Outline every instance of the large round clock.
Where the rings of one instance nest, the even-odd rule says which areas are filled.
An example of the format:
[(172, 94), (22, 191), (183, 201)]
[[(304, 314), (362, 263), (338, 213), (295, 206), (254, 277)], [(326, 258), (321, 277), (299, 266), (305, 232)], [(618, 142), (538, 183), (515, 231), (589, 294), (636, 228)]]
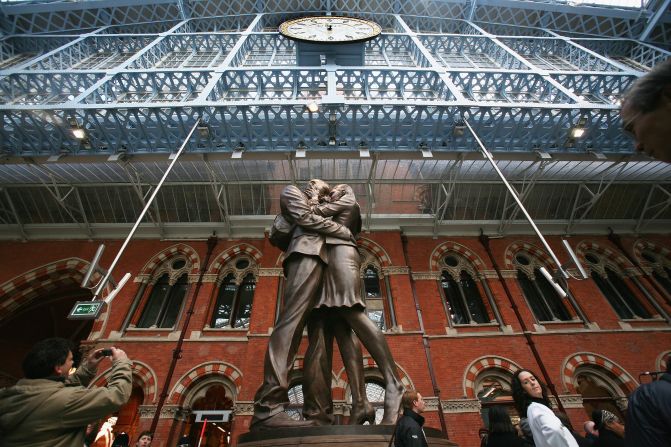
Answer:
[(377, 23), (367, 20), (349, 17), (327, 16), (316, 16), (314, 17), (305, 17), (289, 20), (281, 24), (279, 29), (280, 33), (289, 38), (300, 41), (320, 43), (341, 43), (360, 42), (368, 40), (378, 36), (381, 32), (381, 28)]

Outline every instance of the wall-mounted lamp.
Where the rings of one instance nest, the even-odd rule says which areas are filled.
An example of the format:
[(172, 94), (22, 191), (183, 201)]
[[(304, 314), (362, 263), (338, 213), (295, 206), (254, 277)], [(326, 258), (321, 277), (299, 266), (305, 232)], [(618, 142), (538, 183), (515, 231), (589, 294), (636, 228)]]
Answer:
[(547, 152), (540, 150), (536, 150), (535, 152), (540, 160), (551, 160), (552, 158), (551, 154), (550, 154)]
[(124, 145), (120, 145), (122, 146), (118, 149), (117, 153), (113, 154), (108, 157), (107, 161), (111, 162), (115, 162), (124, 161), (127, 159), (127, 147)]
[(607, 160), (607, 156), (602, 152), (592, 150), (588, 150), (587, 153), (592, 155), (592, 156), (598, 160)]
[(234, 148), (232, 153), (231, 156), (232, 159), (241, 159), (243, 153), (245, 149), (245, 147), (244, 143), (240, 142), (239, 142), (237, 147)]
[(208, 124), (202, 121), (200, 121), (200, 123), (197, 127), (197, 131), (199, 132), (200, 138), (204, 140), (208, 140), (210, 136), (210, 129)]
[(570, 133), (570, 137), (576, 139), (581, 138), (585, 135), (586, 131), (587, 118), (585, 116), (581, 116), (577, 124), (574, 128), (572, 128)]
[(314, 113), (318, 112), (319, 108), (318, 104), (315, 102), (313, 101), (311, 102), (306, 105), (307, 109), (310, 113)]
[(307, 147), (304, 142), (305, 141), (300, 141), (297, 147), (296, 148), (296, 152), (295, 154), (296, 158), (305, 158), (306, 156)]
[(457, 121), (454, 126), (453, 129), (453, 136), (458, 137), (460, 137), (464, 135), (466, 126), (465, 125), (462, 121)]
[(86, 138), (86, 133), (84, 129), (80, 128), (73, 128), (72, 131), (73, 136), (78, 139), (82, 140)]
[(358, 146), (360, 158), (369, 158), (370, 156), (370, 151), (366, 143), (362, 140), (359, 144), (359, 146)]
[(59, 152), (60, 153), (52, 155), (47, 158), (47, 162), (51, 163), (59, 161), (62, 158), (68, 155), (70, 153), (69, 152), (66, 148), (62, 147)]
[(576, 127), (571, 130), (571, 137), (574, 138), (579, 138), (583, 137), (586, 131), (584, 128), (582, 128)]
[(425, 142), (420, 142), (418, 149), (419, 149), (422, 154), (423, 159), (424, 158), (433, 158), (433, 154), (428, 146)]
[(86, 134), (85, 130), (75, 116), (71, 116), (68, 118), (68, 122), (71, 128), (72, 135), (77, 139), (82, 140), (86, 139)]

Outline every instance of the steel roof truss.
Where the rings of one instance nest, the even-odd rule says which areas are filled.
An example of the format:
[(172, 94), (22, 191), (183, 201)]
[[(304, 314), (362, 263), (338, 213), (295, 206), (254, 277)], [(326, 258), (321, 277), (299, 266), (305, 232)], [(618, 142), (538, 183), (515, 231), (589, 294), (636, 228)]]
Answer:
[[(569, 222), (566, 228), (566, 233), (570, 233), (575, 223), (583, 220), (589, 212), (596, 204), (606, 191), (614, 182), (618, 176), (627, 166), (627, 162), (616, 161), (601, 173), (601, 180), (598, 185), (596, 191), (592, 191), (587, 184), (581, 183), (576, 194)], [(613, 175), (606, 182), (606, 177), (617, 167), (619, 167), (618, 173)], [(583, 189), (586, 193), (586, 199), (580, 203)], [(577, 213), (581, 213), (579, 217), (576, 218)]]
[(463, 164), (463, 158), (461, 157), (448, 168), (446, 165), (446, 172), (442, 177), (448, 176), (448, 183), (439, 183), (436, 196), (432, 205), (432, 211), (434, 214), (433, 235), (437, 237), (439, 223), (445, 219), (445, 214), (452, 199), (457, 182), (458, 176), (461, 171), (461, 168)]
[(371, 230), (372, 217), (373, 209), (376, 207), (374, 190), (375, 192), (375, 175), (377, 168), (378, 161), (378, 157), (376, 153), (372, 154), (373, 159), (369, 173), (366, 183), (367, 192), (368, 196), (368, 201), (366, 213), (366, 221), (365, 226), (368, 232)]
[[(143, 208), (145, 207), (147, 198), (151, 193), (154, 187), (153, 185), (147, 185), (143, 184), (139, 173), (131, 163), (124, 162), (122, 166), (126, 172), (132, 186), (132, 187), (141, 203)], [(154, 201), (152, 207), (147, 210), (148, 214), (150, 220), (159, 231), (162, 239), (164, 236), (164, 226), (160, 217), (160, 212), (156, 201)], [(146, 191), (144, 191), (145, 186), (148, 186)]]
[[(523, 203), (532, 191), (534, 187), (537, 183), (546, 166), (554, 162), (551, 160), (543, 160), (534, 162), (524, 170), (524, 177), (521, 184), (521, 190), (518, 191), (518, 196)], [(498, 233), (503, 234), (511, 222), (517, 218), (520, 209), (514, 202), (503, 207)], [(526, 178), (529, 172), (531, 172), (530, 177)], [(506, 195), (506, 203), (508, 203), (507, 199), (509, 195)]]
[[(646, 226), (647, 224), (656, 219), (671, 206), (671, 189), (668, 189), (658, 184), (653, 184), (651, 187), (643, 209), (636, 225), (634, 232), (637, 232)], [(659, 192), (657, 201), (653, 202), (655, 192)], [(654, 213), (653, 215), (649, 215), (649, 213)]]
[(210, 184), (216, 204), (218, 208), (221, 221), (225, 224), (228, 235), (231, 235), (232, 231), (229, 210), (227, 189), (226, 184), (221, 181), (211, 165), (204, 157), (204, 163), (210, 179)]
[(28, 238), (27, 234), (25, 230), (24, 225), (20, 219), (14, 204), (9, 193), (8, 188), (2, 188), (4, 195), (6, 199), (9, 210), (4, 210), (0, 208), (0, 217), (4, 223), (10, 224), (8, 220), (2, 217), (2, 214), (11, 214), (15, 221), (18, 227), (22, 240), (26, 241)]

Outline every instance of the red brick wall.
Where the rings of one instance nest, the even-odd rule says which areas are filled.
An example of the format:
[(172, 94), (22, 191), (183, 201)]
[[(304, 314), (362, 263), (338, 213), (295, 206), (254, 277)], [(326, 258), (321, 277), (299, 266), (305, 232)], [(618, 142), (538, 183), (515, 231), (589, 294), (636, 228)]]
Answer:
[[(382, 248), (388, 257), (388, 266), (393, 272), (389, 279), (396, 317), (402, 331), (388, 333), (387, 339), (398, 365), (407, 378), (425, 397), (435, 397), (422, 337), (427, 337), (436, 383), (443, 401), (468, 398), (463, 386), (469, 366), (478, 358), (500, 357), (540, 372), (499, 278), (486, 279), (504, 323), (513, 331), (502, 333), (496, 325), (484, 333), (479, 329), (459, 328), (456, 334), (447, 332), (449, 325), (442, 305), (439, 284), (434, 280), (418, 279), (413, 282), (412, 274), (431, 272), (431, 254), (442, 244), (457, 243), (466, 248), (482, 261), (479, 271), (493, 273), (494, 268), (485, 250), (476, 238), (461, 237), (447, 238), (409, 237), (406, 241), (396, 230), (362, 235)], [(671, 347), (671, 326), (665, 321), (632, 323), (633, 329), (622, 329), (618, 318), (592, 280), (570, 280), (569, 284), (578, 304), (590, 321), (599, 326), (589, 329), (575, 323), (548, 325), (546, 332), (534, 332), (535, 320), (514, 278), (507, 278), (506, 282), (535, 343), (545, 368), (560, 394), (570, 394), (563, 381), (562, 370), (567, 359), (578, 353), (593, 353), (612, 362), (636, 382), (640, 372), (655, 369), (658, 357)], [(228, 365), (228, 382), (240, 384), (235, 401), (251, 401), (263, 378), (263, 361), (269, 330), (274, 324), (279, 276), (258, 277), (250, 330), (203, 331), (209, 321), (217, 291), (212, 283), (204, 283), (197, 298), (182, 354), (168, 387), (168, 393), (196, 366), (209, 361)], [(130, 281), (115, 299), (105, 321), (98, 322), (94, 330), (103, 330), (94, 343), (121, 347), (134, 359), (146, 365), (156, 377), (156, 396), (164, 385), (176, 339), (168, 330), (130, 330), (116, 339), (141, 283)], [(26, 275), (35, 268), (66, 258), (92, 259), (99, 242), (69, 241), (22, 242), (0, 242), (0, 259), (10, 259), (0, 272), (0, 308), (16, 300), (15, 291), (5, 285), (15, 278), (31, 281)], [(113, 274), (118, 279), (127, 271), (135, 278), (152, 258), (177, 242), (135, 239), (129, 246)], [(478, 431), (483, 425), (478, 412), (444, 413), (450, 438), (465, 447), (478, 446)], [(280, 252), (264, 239), (249, 240), (220, 240), (211, 259), (231, 248), (245, 244), (260, 252), (259, 268), (276, 268)], [(505, 271), (512, 268), (505, 262), (510, 245), (525, 243), (541, 248), (535, 236), (519, 236), (491, 240), (491, 247), (498, 266)], [(174, 445), (182, 430), (182, 423), (168, 418), (159, 420), (154, 446)], [(624, 237), (622, 243), (633, 254), (635, 244), (642, 239), (663, 248), (671, 248), (668, 236), (646, 236), (642, 238)], [(618, 249), (604, 237), (579, 236), (570, 240), (574, 247), (585, 240), (620, 254)], [(251, 416), (236, 415), (233, 427), (233, 438), (247, 431)], [(109, 266), (122, 241), (103, 241), (108, 245), (100, 265)], [(201, 266), (205, 259), (206, 247), (205, 241), (181, 241), (196, 252)], [(581, 409), (569, 408), (568, 413), (577, 428), (588, 417)], [(671, 309), (665, 298), (659, 296), (641, 276), (642, 283), (669, 314)], [(558, 238), (550, 238), (550, 243), (562, 262), (568, 261)], [(441, 428), (438, 411), (427, 411), (427, 426)], [(413, 295), (413, 288), (422, 314), (425, 333), (421, 333)], [(21, 358), (24, 352), (2, 352), (4, 358)], [(150, 426), (151, 418), (140, 418), (140, 431)], [(341, 370), (342, 362), (336, 354), (334, 373)], [(146, 395), (144, 405), (155, 405), (152, 395)], [(11, 310), (16, 312), (29, 302), (29, 298)], [(185, 313), (178, 320), (178, 328), (183, 328)], [(193, 297), (193, 284), (187, 297), (187, 304)], [(181, 383), (197, 383), (201, 376)], [(306, 347), (304, 342), (298, 355), (303, 356)], [(40, 284), (34, 284), (34, 288), (40, 297)], [(142, 309), (141, 305), (135, 313), (135, 322)], [(410, 269), (409, 273), (395, 267)], [(644, 294), (634, 291), (644, 300)]]

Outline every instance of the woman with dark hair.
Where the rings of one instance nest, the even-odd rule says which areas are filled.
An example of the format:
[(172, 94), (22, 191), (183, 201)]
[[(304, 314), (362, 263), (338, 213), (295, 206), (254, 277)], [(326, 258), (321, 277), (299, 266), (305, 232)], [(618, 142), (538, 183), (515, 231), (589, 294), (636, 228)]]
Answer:
[(519, 371), (513, 376), (512, 385), (513, 398), (518, 412), (522, 418), (526, 416), (533, 435), (535, 447), (578, 447), (577, 443), (569, 431), (555, 415), (551, 409), (551, 405), (547, 396), (547, 390), (544, 384), (537, 380), (536, 376), (531, 371), (523, 369)]
[(488, 440), (482, 445), (485, 447), (525, 447), (530, 446), (524, 440), (517, 436), (516, 430), (512, 423), (509, 415), (505, 407), (495, 406), (490, 408), (488, 413), (489, 433), (486, 438)]

